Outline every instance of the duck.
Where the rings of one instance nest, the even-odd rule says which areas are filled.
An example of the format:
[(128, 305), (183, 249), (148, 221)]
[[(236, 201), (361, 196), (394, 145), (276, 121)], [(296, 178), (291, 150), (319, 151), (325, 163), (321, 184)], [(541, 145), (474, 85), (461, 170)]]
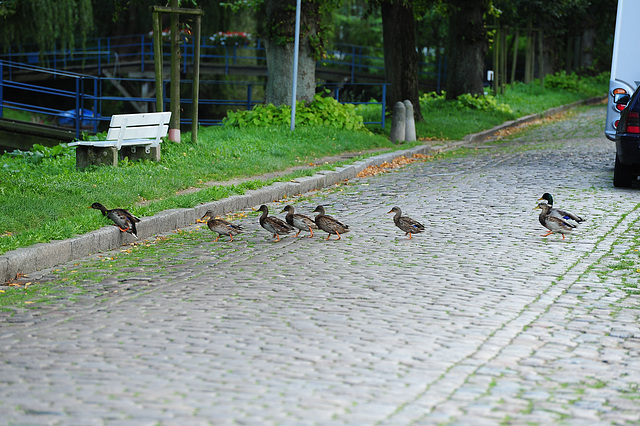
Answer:
[(581, 223), (585, 220), (581, 217), (571, 213), (564, 210), (558, 209), (553, 207), (553, 196), (549, 193), (544, 193), (537, 201), (546, 201), (549, 206), (551, 207), (550, 211), (550, 215), (565, 219), (566, 220), (572, 220), (577, 223)]
[(562, 234), (563, 241), (565, 238), (565, 234), (569, 233), (578, 226), (577, 224), (570, 220), (551, 214), (552, 207), (546, 202), (539, 202), (537, 206), (533, 209), (541, 209), (542, 211), (539, 216), (539, 220), (542, 225), (550, 231), (540, 236), (546, 237), (553, 233), (558, 233)]
[(268, 216), (269, 213), (267, 205), (261, 205), (257, 211), (263, 212), (259, 219), (260, 225), (266, 230), (273, 234), (273, 238), (275, 238), (279, 243), (280, 239), (280, 235), (284, 235), (288, 234), (294, 230), (294, 228), (281, 219), (274, 216)]
[(201, 223), (206, 222), (209, 229), (214, 232), (219, 233), (214, 242), (217, 242), (220, 236), (224, 235), (228, 235), (230, 237), (230, 241), (233, 241), (233, 236), (242, 233), (242, 226), (234, 224), (222, 219), (215, 218), (212, 210), (207, 210), (203, 216), (197, 222)]
[(407, 234), (404, 236), (409, 235), (408, 239), (412, 239), (412, 234), (424, 232), (425, 228), (422, 224), (415, 220), (407, 216), (402, 216), (402, 210), (397, 206), (395, 206), (386, 214), (395, 213), (393, 219), (396, 226)]
[(305, 215), (301, 214), (295, 213), (295, 209), (292, 205), (288, 205), (284, 207), (281, 213), (287, 212), (285, 220), (288, 224), (299, 230), (294, 237), (299, 237), (300, 232), (305, 231), (310, 232), (309, 238), (313, 238), (313, 230), (318, 228), (313, 219)]
[(128, 233), (135, 237), (136, 239), (138, 238), (137, 234), (136, 223), (140, 222), (140, 219), (136, 217), (126, 210), (120, 208), (108, 209), (103, 205), (101, 203), (95, 202), (89, 208), (100, 210), (104, 216), (110, 219), (119, 227), (120, 231)]
[(325, 214), (325, 210), (323, 206), (319, 204), (313, 212), (319, 214), (315, 216), (315, 222), (318, 227), (329, 234), (326, 240), (329, 240), (331, 235), (334, 234), (338, 236), (337, 240), (341, 239), (341, 234), (343, 234), (350, 231), (349, 226), (340, 222), (336, 219), (331, 216)]

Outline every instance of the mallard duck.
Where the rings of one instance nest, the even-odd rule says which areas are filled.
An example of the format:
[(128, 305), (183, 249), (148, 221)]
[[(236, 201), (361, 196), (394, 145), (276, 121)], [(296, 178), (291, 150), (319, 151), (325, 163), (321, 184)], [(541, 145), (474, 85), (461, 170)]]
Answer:
[(318, 228), (313, 219), (305, 215), (301, 214), (294, 213), (296, 209), (291, 205), (287, 205), (280, 213), (287, 212), (285, 219), (288, 224), (298, 229), (298, 233), (294, 236), (297, 237), (303, 231), (310, 232), (309, 238), (313, 237), (313, 230)]
[(261, 205), (258, 211), (263, 212), (259, 219), (260, 225), (266, 230), (273, 234), (273, 238), (276, 238), (276, 241), (280, 241), (279, 236), (288, 234), (294, 230), (294, 228), (282, 220), (274, 216), (268, 216), (269, 211), (267, 205)]
[(94, 202), (89, 208), (100, 210), (104, 216), (112, 220), (121, 231), (129, 233), (137, 239), (137, 232), (135, 224), (141, 221), (140, 219), (134, 216), (126, 210), (118, 208), (114, 209), (108, 209), (100, 203)]
[(329, 234), (326, 240), (329, 240), (331, 235), (334, 234), (338, 236), (337, 240), (341, 239), (341, 234), (345, 233), (350, 231), (349, 227), (336, 219), (330, 216), (325, 214), (325, 210), (323, 206), (319, 204), (313, 212), (320, 213), (315, 216), (315, 222), (318, 227)]
[(546, 202), (539, 202), (537, 206), (533, 209), (541, 209), (542, 211), (539, 216), (539, 220), (542, 225), (549, 230), (547, 233), (542, 235), (544, 237), (548, 236), (554, 232), (562, 234), (563, 241), (565, 239), (565, 235), (577, 227), (577, 225), (569, 220), (551, 214), (552, 207)]
[(198, 220), (198, 222), (206, 222), (210, 230), (219, 234), (213, 242), (217, 242), (220, 236), (224, 235), (228, 235), (230, 237), (230, 241), (233, 241), (233, 236), (242, 233), (243, 228), (239, 225), (233, 224), (223, 219), (215, 218), (212, 210), (207, 210), (201, 219)]
[(581, 223), (585, 220), (578, 216), (564, 210), (553, 208), (553, 196), (549, 193), (544, 193), (537, 201), (546, 201), (551, 208), (550, 215), (555, 216), (562, 218), (566, 220), (571, 219), (577, 223)]
[(395, 213), (393, 219), (396, 226), (407, 234), (404, 236), (409, 235), (409, 239), (411, 239), (413, 233), (419, 233), (423, 232), (425, 228), (422, 224), (411, 218), (406, 216), (402, 216), (402, 212), (399, 207), (395, 206), (386, 214)]

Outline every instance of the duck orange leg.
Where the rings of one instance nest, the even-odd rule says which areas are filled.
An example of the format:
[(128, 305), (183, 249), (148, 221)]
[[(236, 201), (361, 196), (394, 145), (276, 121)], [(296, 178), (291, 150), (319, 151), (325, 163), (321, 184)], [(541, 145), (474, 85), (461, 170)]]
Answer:
[(549, 231), (545, 234), (541, 235), (541, 236), (545, 237), (550, 235), (554, 232), (553, 231)]
[(337, 237), (338, 236), (337, 240), (340, 240), (341, 238), (340, 234), (337, 232), (336, 233)]
[(128, 227), (125, 229), (124, 229), (119, 226), (118, 226), (121, 231), (124, 232), (128, 232), (126, 231), (130, 230), (130, 227)]
[(233, 240), (233, 235), (231, 234), (229, 234), (230, 238), (230, 242), (234, 241)]
[(280, 241), (279, 234), (275, 233), (277, 234), (274, 234), (274, 238), (276, 238), (276, 242), (279, 242)]
[(313, 236), (313, 229), (309, 228), (310, 234), (311, 235), (307, 238), (312, 238)]
[(298, 237), (301, 231), (300, 229), (295, 235), (295, 237)]
[(219, 234), (214, 241), (215, 242), (217, 242), (220, 236)]
[(408, 233), (409, 237), (408, 239), (412, 239), (412, 234), (410, 233)]

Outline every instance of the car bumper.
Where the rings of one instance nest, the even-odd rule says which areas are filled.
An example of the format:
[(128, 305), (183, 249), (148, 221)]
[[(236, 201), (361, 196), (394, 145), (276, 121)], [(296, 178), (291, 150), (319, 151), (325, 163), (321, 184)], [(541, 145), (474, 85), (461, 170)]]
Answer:
[(623, 135), (616, 135), (616, 150), (620, 163), (627, 165), (640, 165), (640, 138), (637, 134), (632, 137), (627, 137)]

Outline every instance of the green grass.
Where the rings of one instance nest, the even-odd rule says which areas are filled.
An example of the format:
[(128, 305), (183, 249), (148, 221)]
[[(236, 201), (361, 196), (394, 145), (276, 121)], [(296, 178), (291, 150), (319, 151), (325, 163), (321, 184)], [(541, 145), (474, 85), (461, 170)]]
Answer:
[[(200, 203), (217, 200), (271, 183), (256, 180), (230, 186), (206, 186), (209, 181), (224, 181), (239, 177), (249, 177), (307, 164), (315, 159), (347, 152), (359, 152), (405, 148), (410, 145), (394, 145), (388, 139), (390, 120), (386, 130), (373, 128), (373, 133), (340, 129), (329, 126), (317, 127), (297, 127), (294, 133), (287, 127), (248, 127), (242, 128), (212, 127), (200, 129), (198, 145), (190, 144), (190, 134), (185, 134), (181, 144), (165, 142), (162, 146), (162, 161), (158, 163), (147, 161), (135, 162), (121, 161), (117, 168), (97, 167), (81, 171), (76, 171), (74, 147), (55, 150), (42, 147), (39, 152), (6, 154), (0, 157), (0, 254), (17, 248), (57, 239), (63, 239), (97, 229), (109, 223), (100, 213), (87, 207), (98, 200), (109, 208), (122, 207), (139, 216), (148, 216), (169, 208), (191, 207)], [(458, 107), (456, 101), (447, 101), (442, 97), (425, 96), (421, 104), (425, 122), (416, 124), (418, 137), (424, 139), (460, 140), (465, 135), (489, 128), (508, 120), (595, 95), (583, 87), (584, 93), (561, 88), (541, 88), (539, 84), (523, 85), (511, 86), (504, 96), (499, 96), (478, 108), (473, 106)], [(298, 176), (313, 173), (315, 169), (291, 173), (278, 179), (286, 181)], [(602, 84), (582, 85), (588, 87), (594, 86), (604, 95), (607, 89), (608, 76)], [(177, 193), (187, 188), (203, 188), (199, 191), (183, 195)], [(368, 106), (358, 113), (372, 114), (373, 110)]]

